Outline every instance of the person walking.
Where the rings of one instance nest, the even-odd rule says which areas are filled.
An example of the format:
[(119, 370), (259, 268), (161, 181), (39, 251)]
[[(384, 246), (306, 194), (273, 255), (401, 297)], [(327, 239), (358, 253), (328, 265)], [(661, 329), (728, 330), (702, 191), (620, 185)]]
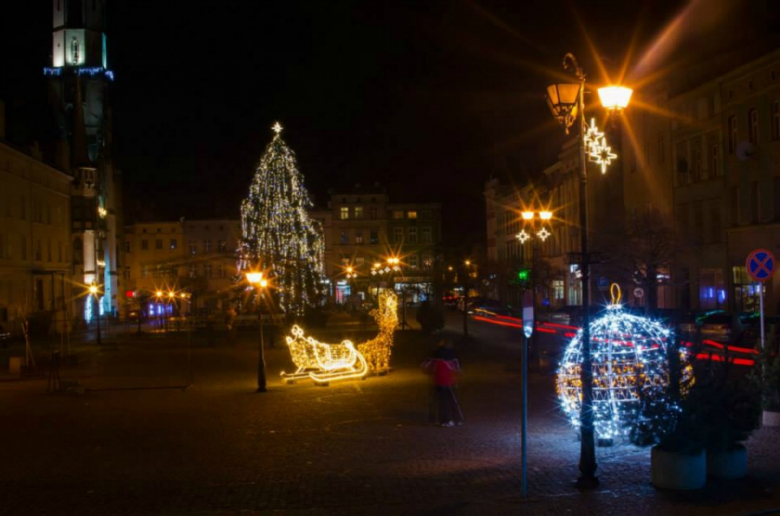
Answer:
[(436, 405), (436, 416), (432, 421), (444, 427), (450, 427), (463, 424), (463, 417), (454, 390), (457, 380), (457, 375), (460, 370), (460, 366), (449, 341), (441, 339), (431, 358), (422, 364), (423, 369), (431, 376), (433, 383), (433, 392)]

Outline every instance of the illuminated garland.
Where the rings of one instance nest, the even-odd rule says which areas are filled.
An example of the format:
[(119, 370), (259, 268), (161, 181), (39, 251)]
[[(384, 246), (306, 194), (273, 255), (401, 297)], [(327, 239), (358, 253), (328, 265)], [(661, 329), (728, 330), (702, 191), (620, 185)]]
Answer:
[[(611, 439), (627, 434), (629, 423), (635, 419), (640, 405), (640, 394), (657, 397), (661, 396), (670, 378), (666, 347), (673, 337), (670, 331), (657, 322), (644, 317), (634, 316), (623, 311), (618, 298), (607, 309), (606, 314), (590, 323), (591, 353), (593, 377), (593, 415), (596, 434), (599, 439)], [(575, 428), (579, 428), (582, 397), (581, 369), (582, 357), (582, 330), (579, 330), (568, 345), (558, 371), (556, 387), (562, 409)], [(688, 377), (691, 373), (689, 364), (683, 374)]]
[(262, 156), (249, 190), (249, 195), (241, 204), (242, 228), (242, 242), (239, 250), (238, 271), (254, 268), (269, 271), (268, 275), (274, 278), (275, 286), (279, 296), (279, 306), (286, 313), (300, 315), (317, 301), (320, 291), (323, 266), (324, 246), (320, 224), (309, 217), (308, 209), (313, 206), (303, 183), (303, 176), (298, 170), (294, 153), (280, 137), (281, 126), (277, 123), (274, 127), (276, 134)]
[(397, 295), (390, 290), (384, 289), (379, 293), (378, 307), (370, 312), (379, 327), (378, 337), (358, 345), (358, 350), (365, 356), (370, 372), (375, 373), (381, 373), (389, 371), (389, 363), (393, 341), (393, 334), (398, 325), (397, 307), (398, 307)]
[(291, 331), (292, 335), (285, 338), (290, 351), (292, 361), (297, 368), (294, 373), (281, 372), (281, 377), (291, 383), (298, 379), (311, 378), (316, 384), (324, 384), (333, 381), (362, 378), (370, 371), (376, 373), (388, 371), (394, 332), (398, 324), (397, 307), (397, 296), (391, 290), (383, 290), (379, 296), (379, 307), (371, 312), (379, 327), (379, 333), (376, 338), (356, 346), (350, 340), (345, 340), (338, 344), (322, 343), (311, 337), (305, 337), (304, 330), (295, 324)]

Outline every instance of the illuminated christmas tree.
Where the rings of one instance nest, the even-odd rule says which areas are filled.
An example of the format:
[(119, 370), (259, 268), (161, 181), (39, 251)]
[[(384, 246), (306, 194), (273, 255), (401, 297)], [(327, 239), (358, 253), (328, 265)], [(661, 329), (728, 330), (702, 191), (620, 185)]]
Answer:
[(262, 156), (249, 190), (249, 195), (242, 203), (241, 209), (242, 223), (242, 237), (238, 266), (239, 272), (249, 269), (267, 271), (279, 300), (279, 306), (287, 314), (302, 315), (307, 307), (312, 306), (319, 296), (323, 261), (323, 242), (321, 228), (318, 222), (310, 218), (307, 210), (313, 205), (303, 184), (303, 177), (297, 167), (294, 153), (279, 136), (282, 128), (278, 122), (273, 127), (276, 134)]

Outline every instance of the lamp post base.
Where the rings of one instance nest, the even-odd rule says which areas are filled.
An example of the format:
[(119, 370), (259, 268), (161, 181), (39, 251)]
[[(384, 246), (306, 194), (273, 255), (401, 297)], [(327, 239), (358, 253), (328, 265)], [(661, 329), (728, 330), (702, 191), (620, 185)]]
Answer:
[(574, 485), (577, 489), (586, 490), (594, 489), (599, 487), (600, 483), (597, 476), (585, 476), (583, 475), (577, 479)]
[(258, 387), (256, 391), (256, 392), (260, 393), (261, 392), (267, 392), (267, 389), (263, 387)]

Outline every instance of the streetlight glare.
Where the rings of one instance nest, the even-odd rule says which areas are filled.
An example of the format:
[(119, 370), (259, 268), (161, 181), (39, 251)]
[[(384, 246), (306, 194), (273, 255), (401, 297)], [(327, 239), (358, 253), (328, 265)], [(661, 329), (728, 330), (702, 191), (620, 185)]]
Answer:
[(540, 211), (539, 214), (540, 219), (543, 220), (549, 220), (551, 219), (553, 215), (551, 211)]
[(268, 282), (267, 279), (261, 279), (259, 282), (259, 284), (261, 288), (265, 288), (268, 286)]
[(263, 273), (261, 272), (246, 272), (246, 277), (249, 283), (255, 285), (261, 283), (263, 280)]
[(162, 291), (158, 290), (156, 293), (156, 297), (162, 297), (163, 293)]
[(532, 220), (534, 217), (534, 212), (532, 211), (524, 211), (520, 213), (523, 220)]
[(606, 86), (598, 89), (599, 96), (603, 107), (611, 111), (621, 111), (627, 107), (633, 92), (633, 90), (629, 88), (621, 86)]
[(97, 285), (93, 283), (89, 286), (89, 290), (90, 294), (95, 295), (98, 293), (98, 289)]

